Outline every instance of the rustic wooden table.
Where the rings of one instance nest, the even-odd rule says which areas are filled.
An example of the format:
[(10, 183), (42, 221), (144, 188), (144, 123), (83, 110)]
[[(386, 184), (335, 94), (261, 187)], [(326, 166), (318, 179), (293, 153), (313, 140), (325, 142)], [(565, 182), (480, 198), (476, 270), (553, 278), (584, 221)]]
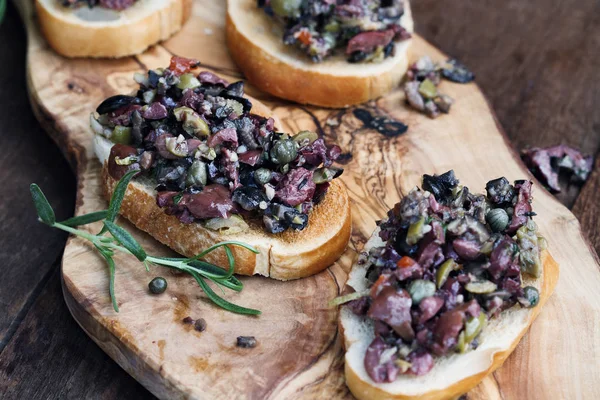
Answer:
[[(12, 187), (0, 197), (0, 257), (3, 274), (0, 280), (0, 399), (75, 398), (144, 398), (153, 396), (122, 370), (89, 339), (70, 316), (62, 297), (59, 272), (65, 236), (38, 223), (28, 193), (28, 183), (35, 182), (42, 186), (59, 217), (68, 217), (73, 212), (76, 183), (71, 169), (31, 112), (25, 89), (25, 34), (15, 9), (9, 5), (5, 21), (0, 27), (0, 141), (0, 176), (5, 188)], [(527, 2), (508, 0), (499, 5), (491, 1), (467, 2), (441, 2), (434, 0), (416, 0), (413, 5), (418, 32), (442, 50), (466, 63), (477, 73), (477, 79), (516, 149), (565, 143), (578, 147), (588, 154), (596, 155), (600, 149), (600, 115), (596, 109), (600, 101), (600, 83), (596, 77), (600, 66), (600, 10), (596, 0), (534, 0)], [(570, 186), (557, 197), (575, 213), (596, 252), (600, 252), (600, 201), (597, 196), (600, 189), (600, 157), (585, 187)]]

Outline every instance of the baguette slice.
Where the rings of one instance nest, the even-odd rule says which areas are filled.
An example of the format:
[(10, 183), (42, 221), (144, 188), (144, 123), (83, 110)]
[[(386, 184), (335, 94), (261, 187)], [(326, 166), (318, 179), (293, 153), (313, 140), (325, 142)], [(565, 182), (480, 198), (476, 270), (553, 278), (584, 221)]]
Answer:
[[(249, 221), (250, 229), (242, 233), (228, 234), (205, 228), (199, 223), (183, 224), (174, 216), (167, 215), (156, 203), (156, 193), (153, 182), (131, 181), (121, 207), (120, 213), (138, 228), (148, 233), (156, 239), (179, 253), (189, 257), (193, 256), (212, 245), (225, 240), (237, 240), (254, 246), (261, 254), (256, 254), (236, 246), (231, 248), (236, 260), (235, 273), (245, 275), (258, 274), (280, 280), (290, 280), (313, 275), (328, 267), (339, 258), (344, 251), (350, 238), (351, 226), (350, 204), (345, 186), (338, 180), (333, 181), (323, 201), (314, 207), (310, 214), (307, 227), (303, 231), (288, 230), (280, 234), (268, 234), (260, 224)], [(94, 144), (96, 155), (103, 165), (102, 174), (102, 183), (104, 194), (108, 200), (112, 194), (118, 182), (107, 173), (107, 161), (113, 143), (102, 137), (95, 134)], [(224, 252), (220, 250), (209, 253), (206, 259), (218, 265), (227, 266), (227, 260)], [(252, 112), (264, 116), (269, 116), (270, 111), (258, 101), (251, 99), (253, 104)]]
[[(283, 44), (281, 27), (261, 9), (257, 9), (256, 0), (228, 0), (226, 25), (227, 43), (232, 57), (249, 81), (260, 89), (273, 95), (296, 102), (336, 108), (361, 103), (380, 96), (397, 86), (408, 69), (408, 55), (411, 39), (396, 43), (395, 56), (386, 58), (382, 63), (348, 63), (344, 55), (336, 55), (320, 63), (314, 63), (298, 50)], [(409, 4), (406, 0), (405, 12), (401, 20), (402, 26), (409, 32), (413, 33), (413, 22)]]
[(69, 57), (121, 57), (141, 53), (150, 46), (168, 38), (180, 29), (192, 14), (192, 0), (139, 0), (132, 6), (120, 12), (97, 7), (91, 9), (84, 7), (73, 9), (62, 6), (59, 0), (35, 0), (36, 8), (41, 29), (51, 47), (59, 54)]
[[(370, 321), (353, 313), (346, 305), (341, 307), (339, 320), (346, 352), (345, 357), (345, 373), (346, 383), (355, 397), (361, 400), (447, 399), (456, 398), (478, 385), (486, 376), (501, 366), (515, 348), (538, 314), (557, 284), (559, 271), (558, 265), (546, 250), (542, 253), (543, 275), (538, 279), (523, 278), (523, 284), (537, 287), (540, 293), (540, 302), (535, 308), (527, 309), (517, 306), (502, 312), (498, 318), (492, 319), (481, 334), (481, 343), (477, 349), (463, 354), (449, 355), (436, 359), (433, 369), (424, 376), (401, 375), (392, 383), (376, 383), (369, 377), (364, 366), (364, 358), (367, 348), (374, 338), (373, 326)], [(369, 265), (354, 264), (345, 287), (346, 291), (363, 291), (370, 286), (365, 276)], [(365, 246), (364, 251), (384, 245), (377, 228)]]

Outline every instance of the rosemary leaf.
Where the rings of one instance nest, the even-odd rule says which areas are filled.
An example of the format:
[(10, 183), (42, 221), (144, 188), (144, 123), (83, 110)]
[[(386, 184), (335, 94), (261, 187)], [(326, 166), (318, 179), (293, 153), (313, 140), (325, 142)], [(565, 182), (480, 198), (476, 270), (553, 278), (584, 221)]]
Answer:
[[(111, 198), (107, 212), (106, 221), (114, 222), (117, 216), (119, 211), (125, 194), (129, 183), (135, 174), (140, 172), (137, 170), (133, 170), (124, 175), (118, 182)], [(106, 225), (99, 234), (102, 234), (106, 232)]]
[(114, 238), (124, 247), (140, 261), (144, 261), (148, 255), (146, 253), (139, 243), (135, 240), (131, 234), (121, 227), (112, 222), (108, 220), (104, 220), (104, 225)]
[(96, 245), (96, 247), (99, 251), (101, 255), (105, 258), (109, 268), (109, 295), (110, 295), (113, 307), (116, 312), (120, 312), (119, 311), (114, 289), (115, 279), (115, 263), (111, 253), (100, 247)]
[(98, 211), (70, 218), (64, 221), (60, 222), (61, 224), (66, 226), (73, 227), (84, 225), (102, 220), (106, 218), (107, 214), (107, 210), (101, 210), (103, 211)]
[(253, 309), (247, 308), (233, 304), (222, 298), (217, 295), (204, 280), (202, 277), (195, 273), (192, 273), (192, 275), (206, 294), (208, 298), (220, 307), (224, 309), (235, 313), (249, 315), (260, 315), (261, 311)]
[(53, 225), (56, 221), (55, 214), (47, 199), (37, 184), (33, 183), (30, 186), (30, 190), (33, 200), (34, 204), (36, 208), (39, 219), (44, 223), (48, 225)]

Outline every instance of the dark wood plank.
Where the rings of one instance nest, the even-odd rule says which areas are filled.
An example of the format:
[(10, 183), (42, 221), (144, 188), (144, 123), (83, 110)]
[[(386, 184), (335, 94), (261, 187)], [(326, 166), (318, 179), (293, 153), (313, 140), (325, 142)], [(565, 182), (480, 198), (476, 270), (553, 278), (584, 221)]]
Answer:
[(600, 157), (597, 157), (593, 171), (588, 181), (582, 190), (576, 201), (572, 211), (578, 218), (581, 224), (583, 232), (586, 233), (591, 245), (595, 248), (597, 254), (600, 254)]
[(71, 215), (74, 208), (75, 182), (73, 173), (57, 148), (34, 118), (30, 107), (25, 88), (25, 35), (15, 10), (10, 4), (6, 18), (0, 28), (0, 53), (3, 61), (0, 65), (0, 178), (3, 190), (0, 200), (0, 225), (2, 229), (0, 244), (0, 258), (2, 262), (3, 277), (0, 289), (0, 352), (16, 327), (21, 311), (31, 297), (35, 296), (41, 282), (61, 253), (66, 236), (37, 222), (34, 208), (29, 196), (29, 184), (34, 181), (40, 185), (55, 208), (57, 216), (65, 218)]
[(54, 271), (12, 339), (0, 356), (0, 398), (5, 399), (127, 399), (152, 398), (154, 397), (115, 363), (92, 341), (83, 332), (71, 316), (64, 302), (61, 286), (60, 269), (56, 264)]
[[(477, 73), (477, 81), (490, 100), (503, 127), (517, 150), (536, 146), (541, 147), (562, 143), (566, 143), (579, 148), (588, 154), (596, 154), (600, 148), (600, 113), (595, 112), (600, 100), (600, 82), (597, 78), (600, 67), (600, 9), (598, 0), (553, 0), (457, 1), (419, 0), (412, 2), (417, 31), (437, 47), (462, 61)], [(569, 208), (573, 205), (580, 188), (573, 185), (557, 196)]]

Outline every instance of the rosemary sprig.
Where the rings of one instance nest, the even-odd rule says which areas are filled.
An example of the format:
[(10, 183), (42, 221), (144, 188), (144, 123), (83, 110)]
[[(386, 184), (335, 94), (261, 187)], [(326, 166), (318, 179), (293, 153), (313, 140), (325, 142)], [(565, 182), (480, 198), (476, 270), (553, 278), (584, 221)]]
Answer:
[[(60, 229), (82, 238), (90, 241), (106, 261), (109, 269), (109, 292), (114, 310), (119, 311), (115, 293), (115, 275), (116, 265), (114, 259), (115, 250), (121, 252), (132, 255), (142, 262), (148, 272), (151, 265), (158, 265), (184, 272), (192, 276), (209, 299), (218, 306), (232, 312), (241, 314), (256, 315), (261, 314), (259, 310), (247, 308), (231, 303), (219, 296), (208, 284), (206, 280), (212, 281), (223, 291), (221, 286), (238, 292), (243, 289), (243, 284), (233, 275), (235, 267), (235, 258), (229, 246), (242, 247), (257, 254), (257, 250), (251, 246), (241, 242), (233, 241), (225, 241), (212, 246), (191, 258), (185, 258), (159, 257), (148, 255), (142, 247), (129, 232), (115, 223), (128, 183), (137, 171), (132, 171), (124, 176), (117, 185), (111, 199), (108, 210), (99, 211), (71, 218), (57, 223), (54, 211), (39, 187), (34, 183), (30, 185), (30, 189), (34, 204), (40, 221), (54, 228)], [(211, 252), (222, 247), (228, 259), (228, 270), (223, 269), (202, 259)], [(95, 235), (87, 231), (81, 230), (75, 227), (103, 220), (103, 229)]]

